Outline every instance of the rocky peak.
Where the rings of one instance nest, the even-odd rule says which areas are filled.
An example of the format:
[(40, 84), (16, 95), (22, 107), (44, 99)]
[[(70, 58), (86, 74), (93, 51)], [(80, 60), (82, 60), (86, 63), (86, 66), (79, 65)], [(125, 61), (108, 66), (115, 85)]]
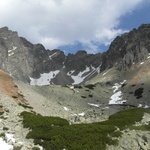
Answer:
[(141, 25), (138, 29), (134, 29), (132, 30), (128, 33), (126, 33), (120, 36), (117, 36), (111, 44), (109, 49), (105, 54), (103, 58), (103, 61), (106, 62), (102, 64), (104, 65), (103, 67), (104, 69), (113, 67), (114, 66), (118, 68), (120, 70), (126, 70), (132, 66), (135, 63), (141, 62), (147, 58), (148, 54), (150, 51), (150, 24), (145, 24), (147, 25)]
[[(8, 27), (4, 27), (0, 28), (0, 35), (4, 34), (2, 35), (5, 37), (6, 36), (6, 32), (8, 35), (8, 29), (9, 31)], [(5, 36), (4, 36), (4, 35), (5, 35)]]
[(85, 55), (87, 55), (87, 52), (84, 50), (80, 50), (76, 52), (75, 56), (79, 57)]
[(20, 38), (22, 41), (25, 47), (33, 48), (34, 45), (26, 39), (24, 37), (20, 37)]

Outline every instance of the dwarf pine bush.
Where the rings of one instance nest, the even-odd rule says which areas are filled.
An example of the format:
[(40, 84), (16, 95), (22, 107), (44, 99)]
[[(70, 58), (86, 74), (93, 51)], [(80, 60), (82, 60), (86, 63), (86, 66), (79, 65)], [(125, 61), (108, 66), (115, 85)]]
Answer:
[[(122, 130), (128, 127), (133, 127), (134, 124), (142, 119), (143, 115), (145, 112), (150, 113), (150, 109), (136, 108), (132, 108), (134, 109), (130, 109), (119, 112), (110, 116), (109, 120), (97, 123), (83, 124), (77, 124), (69, 125), (69, 123), (67, 120), (57, 117), (47, 117), (32, 113), (26, 112), (22, 112), (21, 116), (23, 117), (23, 121), (24, 127), (30, 128), (32, 130), (27, 134), (27, 138), (31, 138), (34, 139), (35, 144), (39, 144), (40, 145), (47, 150), (60, 150), (64, 149), (69, 150), (105, 150), (106, 148), (106, 144), (111, 145), (116, 145), (118, 141), (113, 137), (118, 137), (122, 135), (121, 129)], [(120, 131), (116, 130), (116, 127), (120, 129)], [(150, 129), (147, 125), (146, 129)]]

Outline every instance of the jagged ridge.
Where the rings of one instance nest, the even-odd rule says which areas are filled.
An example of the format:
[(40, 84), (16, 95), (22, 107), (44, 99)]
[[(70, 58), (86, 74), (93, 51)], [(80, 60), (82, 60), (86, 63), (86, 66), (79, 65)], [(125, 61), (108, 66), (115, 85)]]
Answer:
[[(92, 78), (101, 72), (109, 68), (115, 67), (120, 70), (127, 70), (135, 63), (141, 62), (146, 59), (150, 50), (150, 24), (142, 24), (138, 29), (134, 29), (131, 31), (115, 38), (113, 42), (111, 43), (110, 47), (107, 51), (103, 53), (93, 54), (89, 54), (85, 51), (79, 51), (75, 54), (69, 54), (66, 56), (62, 51), (57, 49), (53, 50), (46, 50), (43, 45), (39, 44), (33, 44), (22, 37), (19, 37), (17, 33), (10, 30), (6, 27), (0, 29), (0, 54), (1, 58), (0, 63), (0, 68), (8, 73), (15, 78), (19, 80), (33, 84), (43, 85), (50, 84), (75, 84), (84, 83), (88, 80)], [(45, 79), (43, 82), (43, 77)], [(40, 79), (41, 80), (35, 80)]]

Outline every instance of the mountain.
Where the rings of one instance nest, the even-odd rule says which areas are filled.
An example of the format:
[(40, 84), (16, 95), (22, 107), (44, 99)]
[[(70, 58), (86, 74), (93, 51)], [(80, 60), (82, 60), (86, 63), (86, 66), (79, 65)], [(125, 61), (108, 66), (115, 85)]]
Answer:
[(118, 69), (122, 70), (126, 70), (131, 67), (134, 63), (138, 63), (143, 61), (144, 60), (149, 56), (150, 48), (150, 35), (149, 37), (150, 31), (150, 24), (142, 24), (138, 29), (134, 29), (128, 33), (126, 33), (122, 35), (115, 38), (114, 40), (111, 44), (109, 50), (106, 52), (104, 60), (104, 69), (108, 67), (117, 66)]
[[(60, 100), (63, 94), (66, 100), (65, 106), (70, 104), (73, 108), (75, 104), (72, 105), (72, 101), (78, 99), (76, 103), (78, 109), (79, 108), (82, 100), (85, 109), (87, 108), (86, 104), (90, 104), (101, 105), (102, 102), (105, 105), (112, 105), (117, 104), (132, 107), (150, 107), (150, 101), (148, 101), (150, 93), (150, 79), (149, 81), (150, 73), (149, 74), (150, 66), (150, 24), (142, 24), (140, 27), (122, 35), (116, 37), (110, 45), (110, 46), (107, 52), (95, 54), (89, 54), (83, 50), (78, 51), (76, 54), (69, 54), (66, 56), (62, 51), (57, 49), (51, 50), (46, 50), (42, 44), (33, 44), (22, 37), (19, 37), (17, 33), (10, 30), (6, 27), (0, 29), (0, 68), (13, 78), (16, 82), (17, 80), (32, 85), (37, 85), (45, 87), (39, 87), (38, 94), (40, 93), (49, 99), (49, 92), (53, 93), (53, 89), (47, 89), (44, 85), (61, 85), (70, 89), (77, 94), (74, 96), (66, 93), (63, 89), (57, 87), (59, 94), (55, 95), (54, 98)], [(92, 86), (93, 90), (89, 89), (85, 86)], [(70, 102), (70, 96), (73, 100)], [(80, 85), (83, 85), (80, 89)], [(63, 93), (60, 93), (61, 89)], [(78, 95), (76, 91), (79, 91)], [(115, 113), (115, 110), (111, 111)]]
[(100, 54), (92, 55), (94, 54), (88, 54), (84, 51), (80, 51), (75, 54), (76, 55), (70, 54), (67, 55), (69, 56), (65, 56), (64, 52), (63, 52), (59, 50), (46, 50), (43, 45), (39, 44), (35, 44), (35, 45), (31, 43), (24, 38), (18, 36), (17, 32), (10, 31), (7, 27), (5, 27), (0, 29), (0, 50), (1, 48), (0, 55), (1, 57), (0, 68), (8, 73), (15, 78), (19, 80), (33, 84), (43, 85), (52, 84), (63, 84), (80, 83), (84, 81), (86, 77), (91, 76), (96, 72), (99, 72), (100, 67), (99, 69), (100, 64), (101, 56)]
[(87, 52), (83, 50), (78, 51), (76, 54), (69, 54), (66, 56), (62, 51), (57, 49), (53, 50), (46, 50), (43, 45), (39, 44), (33, 44), (24, 38), (18, 36), (17, 32), (13, 32), (6, 27), (0, 29), (0, 54), (1, 58), (0, 64), (0, 68), (5, 71), (13, 77), (24, 82), (28, 82), (32, 85), (42, 85), (57, 84), (61, 85), (66, 84), (77, 84), (84, 83), (100, 73), (106, 69), (114, 67), (122, 71), (127, 70), (135, 63), (143, 62), (149, 56), (150, 44), (149, 40), (150, 28), (150, 24), (142, 24), (138, 29), (134, 29), (131, 31), (115, 38), (107, 52), (96, 54), (87, 54)]
[[(58, 149), (64, 149), (64, 143), (69, 142), (66, 149), (71, 146), (73, 142), (82, 143), (78, 149), (85, 149), (86, 145), (90, 150), (92, 141), (94, 148), (102, 142), (106, 144), (104, 149), (117, 149), (121, 150), (126, 149), (149, 149), (150, 145), (149, 129), (150, 121), (150, 101), (149, 99), (150, 93), (150, 24), (143, 24), (138, 29), (134, 29), (129, 32), (114, 38), (107, 52), (95, 54), (89, 54), (82, 49), (75, 54), (69, 54), (66, 56), (60, 49), (46, 50), (42, 44), (33, 44), (24, 38), (18, 36), (17, 32), (13, 32), (6, 27), (0, 29), (0, 107), (0, 122), (1, 130), (0, 145), (6, 145), (6, 141), (10, 149), (19, 149), (23, 150), (30, 149), (42, 149), (48, 145), (59, 147)], [(114, 139), (120, 142), (116, 148), (113, 144), (117, 141), (110, 140), (110, 136)], [(52, 119), (54, 123), (52, 122), (47, 126), (48, 119)], [(52, 133), (48, 138), (47, 127)], [(68, 125), (64, 127), (60, 125), (63, 121)], [(82, 134), (86, 134), (87, 138), (83, 138)], [(34, 137), (40, 136), (39, 141)], [(49, 116), (55, 116), (56, 118), (49, 118)], [(67, 119), (62, 121), (59, 117)], [(103, 134), (100, 138), (98, 132)], [(57, 124), (57, 118), (61, 123)], [(99, 142), (99, 138), (105, 140)], [(53, 130), (58, 131), (53, 134)], [(94, 140), (98, 137), (98, 141)], [(34, 143), (31, 139), (35, 139)], [(24, 118), (20, 115), (23, 114)], [(89, 137), (91, 139), (87, 141)], [(111, 143), (113, 145), (107, 145)]]

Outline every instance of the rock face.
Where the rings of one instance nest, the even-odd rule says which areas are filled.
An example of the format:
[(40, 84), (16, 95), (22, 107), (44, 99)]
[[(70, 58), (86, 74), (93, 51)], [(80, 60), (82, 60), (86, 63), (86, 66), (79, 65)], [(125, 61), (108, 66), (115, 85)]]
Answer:
[[(2, 69), (17, 79), (26, 82), (30, 82), (30, 77), (36, 79), (40, 78), (41, 74), (48, 73), (53, 74), (51, 75), (53, 76), (48, 78), (49, 82), (48, 83), (60, 84), (73, 83), (74, 81), (71, 77), (71, 75), (77, 75), (81, 72), (86, 73), (84, 74), (89, 73), (95, 70), (99, 66), (99, 62), (101, 59), (101, 55), (99, 54), (94, 55), (90, 54), (88, 54), (84, 51), (80, 51), (75, 54), (76, 55), (70, 54), (67, 56), (65, 56), (64, 52), (61, 51), (56, 49), (51, 51), (50, 50), (46, 50), (43, 45), (39, 44), (34, 45), (28, 41), (24, 38), (18, 36), (17, 32), (10, 31), (7, 27), (5, 27), (0, 29), (0, 58), (1, 56), (0, 64), (0, 68)], [(87, 67), (88, 67), (87, 71), (85, 71)], [(84, 80), (82, 78), (81, 82)]]
[(24, 82), (32, 83), (30, 84), (34, 85), (63, 84), (75, 84), (84, 83), (106, 69), (113, 67), (115, 67), (120, 70), (127, 70), (135, 63), (141, 62), (146, 59), (150, 51), (150, 24), (142, 24), (138, 29), (134, 29), (128, 33), (122, 35), (115, 38), (113, 42), (112, 42), (108, 51), (101, 54), (87, 54), (86, 51), (81, 50), (74, 54), (68, 54), (67, 56), (61, 51), (57, 49), (53, 50), (46, 50), (43, 45), (39, 44), (33, 44), (28, 41), (24, 38), (18, 36), (17, 32), (13, 32), (6, 27), (0, 29), (0, 58), (1, 56), (0, 64), (0, 68), (8, 73), (15, 78)]
[(142, 24), (138, 29), (134, 29), (128, 33), (126, 33), (120, 36), (116, 37), (112, 43), (111, 44), (109, 49), (104, 55), (103, 62), (103, 66), (102, 64), (103, 69), (107, 68), (107, 67), (111, 68), (111, 67), (115, 66), (120, 70), (126, 70), (132, 66), (135, 63), (141, 62), (147, 58), (148, 54), (150, 51), (150, 24)]

